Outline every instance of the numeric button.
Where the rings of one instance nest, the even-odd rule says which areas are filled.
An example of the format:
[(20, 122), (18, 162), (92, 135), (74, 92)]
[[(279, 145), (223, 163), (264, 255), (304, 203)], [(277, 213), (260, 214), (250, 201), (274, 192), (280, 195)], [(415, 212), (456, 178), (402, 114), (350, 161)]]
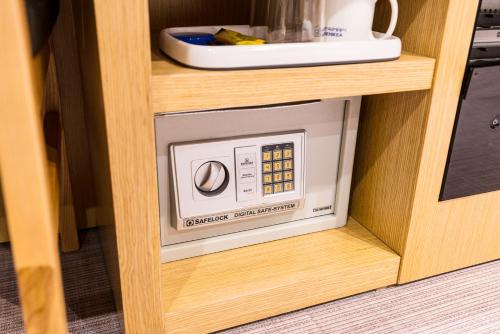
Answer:
[(283, 176), (282, 172), (277, 172), (273, 174), (273, 182), (282, 182), (283, 180)]
[(273, 160), (280, 160), (282, 159), (282, 155), (283, 151), (280, 149), (278, 149), (273, 151)]
[(272, 163), (270, 162), (266, 163), (263, 163), (262, 167), (263, 171), (263, 173), (268, 173), (272, 172)]
[(272, 160), (272, 151), (263, 151), (262, 154), (262, 161), (264, 162), (268, 162)]
[(284, 185), (284, 191), (286, 192), (293, 191), (294, 189), (294, 182), (285, 182)]
[(263, 188), (264, 193), (265, 195), (269, 195), (273, 194), (273, 186), (271, 185), (265, 185)]

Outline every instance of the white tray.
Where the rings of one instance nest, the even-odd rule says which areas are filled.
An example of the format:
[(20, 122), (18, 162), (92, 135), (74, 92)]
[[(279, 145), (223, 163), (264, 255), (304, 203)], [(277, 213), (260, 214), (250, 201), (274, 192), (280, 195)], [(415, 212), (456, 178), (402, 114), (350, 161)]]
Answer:
[[(401, 40), (395, 36), (385, 40), (374, 39), (362, 41), (317, 42), (299, 43), (288, 43), (240, 46), (205, 46), (190, 44), (176, 39), (172, 34), (180, 33), (199, 32), (215, 34), (222, 26), (168, 28), (161, 31), (159, 41), (160, 49), (169, 56), (175, 60), (190, 67), (206, 69), (226, 69), (249, 68), (284, 67), (355, 63), (383, 61), (398, 59), (401, 54)], [(249, 26), (223, 26), (225, 28), (237, 31), (244, 34), (249, 34)]]

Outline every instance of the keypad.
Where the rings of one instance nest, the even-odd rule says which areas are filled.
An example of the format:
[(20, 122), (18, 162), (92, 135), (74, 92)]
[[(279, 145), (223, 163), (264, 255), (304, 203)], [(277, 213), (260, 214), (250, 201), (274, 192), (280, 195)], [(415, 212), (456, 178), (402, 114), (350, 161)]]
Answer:
[(262, 178), (263, 192), (265, 196), (275, 194), (292, 191), (295, 189), (294, 184), (294, 145), (292, 141), (291, 143), (287, 143), (272, 145), (267, 145), (262, 147)]

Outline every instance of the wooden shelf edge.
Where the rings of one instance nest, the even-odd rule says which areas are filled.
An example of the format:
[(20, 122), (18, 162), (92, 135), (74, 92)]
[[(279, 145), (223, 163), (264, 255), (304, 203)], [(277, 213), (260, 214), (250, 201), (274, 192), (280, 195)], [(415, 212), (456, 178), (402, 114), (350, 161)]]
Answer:
[(431, 89), (436, 60), (431, 58), (405, 53), (398, 60), (372, 63), (273, 69), (220, 71), (198, 70), (179, 65), (156, 52), (152, 64), (152, 113), (161, 113), (179, 111), (204, 110), (283, 103), (310, 100), (422, 90)]
[(165, 264), (162, 265), (162, 288), (164, 315), (168, 333), (177, 333), (210, 332), (250, 322), (390, 285), (396, 284), (399, 266), (400, 257), (358, 223), (351, 218), (346, 227), (277, 241)]

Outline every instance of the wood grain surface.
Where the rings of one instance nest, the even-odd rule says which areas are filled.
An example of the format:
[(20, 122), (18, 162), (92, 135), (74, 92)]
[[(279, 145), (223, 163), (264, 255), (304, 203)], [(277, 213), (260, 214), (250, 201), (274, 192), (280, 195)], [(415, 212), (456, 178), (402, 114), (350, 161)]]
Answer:
[(86, 128), (93, 135), (88, 137), (92, 166), (92, 174), (94, 182), (95, 198), (96, 207), (86, 210), (87, 220), (93, 222), (95, 226), (99, 225), (100, 240), (114, 296), (117, 310), (122, 317), (119, 318), (123, 323), (123, 313), (121, 289), (120, 274), (113, 207), (113, 197), (111, 185), (110, 166), (107, 144), (103, 99), (95, 17), (93, 1), (72, 0), (78, 52), (83, 56), (79, 57), (84, 95), (84, 104)]
[(5, 0), (0, 3), (0, 42), (4, 49), (0, 54), (0, 91), (0, 123), (2, 127), (0, 134), (0, 173), (15, 269), (18, 276), (18, 285), (26, 333), (67, 333), (66, 315), (57, 242), (57, 227), (54, 209), (54, 202), (51, 197), (47, 159), (43, 136), (41, 116), (42, 102), (47, 64), (47, 52), (43, 52), (34, 59), (31, 48), (26, 13), (25, 2), (21, 0)]
[[(403, 254), (414, 202), (414, 196), (424, 136), (426, 129), (432, 91), (422, 91), (399, 94), (388, 94), (365, 97), (362, 109), (354, 170), (351, 203), (351, 215), (381, 239), (399, 254)], [(406, 50), (434, 58), (439, 57), (444, 31), (444, 22), (447, 16), (447, 0), (434, 1), (426, 0), (419, 1), (399, 0), (400, 12), (395, 35), (401, 38)], [(377, 30), (383, 30), (387, 23), (389, 10), (387, 1), (381, 1), (375, 26)]]
[(353, 177), (350, 214), (373, 233), (399, 254), (403, 254), (414, 197), (414, 191), (417, 180), (417, 173), (422, 145), (421, 141), (426, 127), (426, 115), (425, 111), (429, 104), (429, 91), (396, 94), (367, 97), (363, 99)]
[(423, 142), (423, 148), (415, 194), (415, 199), (405, 252), (400, 275), (400, 281), (405, 282), (500, 258), (500, 219), (498, 213), (500, 198), (500, 191), (444, 202), (438, 202), (450, 141), (455, 119), (459, 95), (474, 24), (478, 1), (468, 1), (450, 0), (446, 20), (444, 24), (445, 33), (443, 38), (441, 52), (439, 56), (428, 119), (428, 125)]
[(75, 209), (74, 198), (80, 195), (74, 196), (72, 185), (70, 178), (70, 174), (67, 153), (67, 147), (63, 130), (60, 134), (60, 144), (58, 158), (58, 173), (59, 195), (58, 201), (59, 219), (60, 248), (62, 252), (70, 252), (77, 251), (80, 247), (78, 236), (78, 229)]
[[(217, 72), (189, 69), (170, 62), (154, 47), (151, 58), (150, 39), (147, 2), (136, 0), (124, 5), (118, 0), (73, 1), (85, 14), (76, 18), (80, 52), (85, 54), (82, 69), (88, 125), (93, 134), (91, 141), (93, 166), (98, 202), (96, 214), (100, 223), (115, 222), (107, 227), (112, 245), (109, 252), (117, 263), (126, 331), (134, 332), (161, 332), (164, 318), (167, 332), (208, 332), (394, 283), (400, 259), (373, 235), (378, 236), (404, 258), (399, 282), (404, 282), (490, 258), (498, 244), (494, 236), (497, 229), (490, 204), (499, 199), (493, 195), (479, 196), (477, 200), (445, 205), (437, 203), (437, 186), (441, 180), (456, 107), (456, 100), (472, 25), (475, 0), (466, 4), (457, 0), (400, 0), (401, 14), (397, 35), (401, 37), (406, 51), (400, 60), (381, 63), (286, 69)], [(162, 265), (160, 275), (158, 216), (152, 116), (156, 113), (246, 106), (365, 94), (384, 94), (368, 98), (364, 104), (362, 127), (352, 212), (373, 234), (352, 220), (346, 228), (234, 250)], [(149, 10), (153, 30), (176, 25), (210, 22), (209, 9), (226, 8), (221, 1), (151, 1)], [(228, 3), (232, 11), (244, 12), (245, 6)], [(452, 240), (462, 241), (463, 248), (457, 252)], [(435, 57), (439, 63), (434, 81)], [(478, 249), (481, 242), (486, 242), (483, 250)], [(471, 224), (477, 217), (479, 225)]]
[(0, 243), (9, 241), (7, 226), (6, 216), (5, 211), (3, 198), (1, 188), (2, 190), (1, 184), (0, 182)]
[(89, 139), (92, 158), (93, 175), (95, 179), (97, 207), (96, 212), (98, 224), (102, 226), (106, 253), (118, 302), (118, 306), (123, 315), (125, 333), (163, 333), (163, 315), (161, 311), (160, 282), (160, 244), (153, 120), (150, 110), (151, 57), (147, 0), (136, 0), (124, 2), (120, 0), (105, 0), (83, 1), (75, 0), (73, 4), (85, 95), (86, 123), (92, 135)]
[(390, 285), (396, 282), (399, 263), (399, 257), (358, 223), (351, 219), (346, 227), (242, 248), (165, 264), (162, 265), (163, 304), (167, 333), (206, 333), (261, 319), (358, 293)]
[(23, 303), (23, 311), (25, 315), (24, 320), (26, 333), (43, 334), (53, 333), (54, 328), (48, 320), (54, 317), (51, 308), (46, 306), (51, 304), (51, 299), (54, 293), (58, 293), (53, 289), (55, 288), (52, 283), (54, 279), (54, 269), (48, 266), (41, 266), (37, 267), (26, 267), (16, 271), (17, 273), (18, 286), (20, 297)]
[[(426, 92), (395, 94), (368, 97), (365, 101), (361, 119), (361, 127), (356, 161), (351, 209), (351, 215), (403, 257), (399, 282), (406, 282), (495, 259), (500, 257), (500, 220), (496, 214), (500, 201), (499, 192), (444, 202), (438, 201), (468, 52), (470, 44), (478, 1), (422, 1), (400, 0), (400, 18), (396, 34), (401, 37), (406, 50), (438, 59), (432, 91)], [(383, 18), (378, 24), (384, 26)]]
[(94, 192), (87, 132), (85, 117), (82, 80), (75, 27), (72, 0), (60, 0), (60, 14), (53, 31), (52, 40), (56, 74), (59, 93), (59, 110), (62, 126), (64, 132), (69, 175), (74, 194), (74, 203), (77, 222), (80, 228), (90, 227), (87, 223), (86, 210), (95, 206), (95, 197)]
[(152, 109), (154, 113), (189, 110), (212, 109), (271, 104), (328, 98), (430, 89), (434, 68), (434, 59), (410, 54), (403, 54), (399, 60), (386, 62), (344, 65), (273, 69), (220, 71), (198, 70), (178, 65), (164, 57), (156, 56), (153, 62), (152, 95)]
[(160, 30), (168, 27), (185, 26), (219, 25), (248, 24), (250, 17), (250, 0), (175, 0), (149, 0), (149, 9), (151, 30)]

